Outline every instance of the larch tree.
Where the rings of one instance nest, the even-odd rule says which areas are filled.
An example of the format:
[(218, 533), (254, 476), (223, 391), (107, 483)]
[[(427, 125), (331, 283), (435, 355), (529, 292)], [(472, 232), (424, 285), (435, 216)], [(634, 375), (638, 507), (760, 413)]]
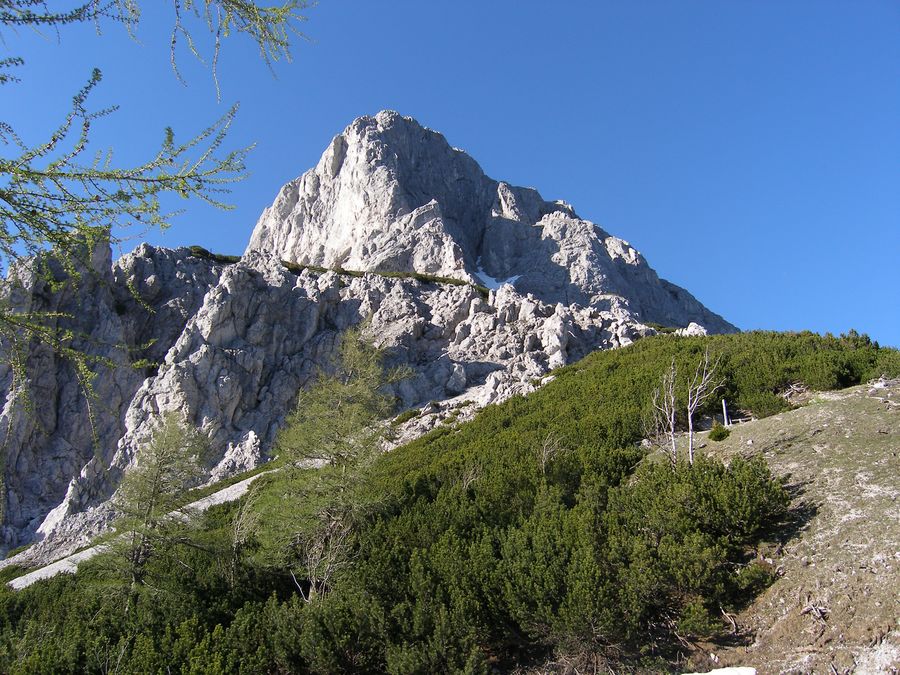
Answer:
[(147, 584), (148, 565), (153, 558), (161, 556), (177, 557), (177, 548), (181, 545), (191, 545), (191, 539), (186, 534), (185, 526), (191, 518), (191, 512), (182, 508), (182, 495), (189, 489), (196, 486), (204, 474), (203, 464), (209, 452), (208, 439), (198, 430), (185, 423), (177, 413), (170, 413), (160, 418), (149, 441), (137, 451), (135, 465), (125, 473), (112, 502), (119, 516), (115, 524), (117, 538), (111, 546), (117, 576), (129, 586), (129, 605)]
[(385, 390), (385, 386), (405, 377), (403, 369), (385, 369), (384, 364), (384, 351), (370, 344), (365, 338), (366, 324), (346, 331), (342, 337), (335, 362), (330, 369), (320, 370), (312, 384), (300, 392), (295, 408), (286, 421), (285, 428), (278, 434), (277, 447), (293, 462), (324, 464), (347, 476), (370, 461), (378, 452), (387, 429), (382, 422), (394, 409), (394, 400)]
[(326, 592), (333, 578), (350, 563), (356, 513), (365, 506), (358, 502), (356, 491), (362, 472), (381, 451), (388, 428), (386, 420), (395, 407), (393, 397), (385, 390), (386, 386), (405, 377), (406, 369), (385, 369), (384, 351), (365, 340), (366, 324), (344, 332), (333, 368), (320, 371), (315, 380), (299, 394), (297, 405), (277, 439), (276, 447), (292, 465), (321, 467), (305, 489), (303, 500), (316, 507), (294, 513), (293, 535), (290, 548), (306, 583), (297, 585), (306, 600), (310, 601)]
[[(69, 111), (61, 111), (60, 121), (38, 144), (27, 144), (8, 121), (0, 119), (0, 273), (7, 277), (6, 287), (21, 285), (36, 274), (52, 288), (62, 283), (75, 284), (91, 270), (90, 256), (95, 244), (116, 243), (123, 232), (167, 227), (174, 213), (165, 212), (162, 202), (168, 195), (199, 200), (224, 208), (229, 186), (245, 177), (248, 148), (226, 149), (226, 137), (237, 112), (237, 104), (195, 137), (179, 142), (171, 128), (164, 129), (159, 152), (138, 165), (118, 166), (111, 151), (97, 152), (91, 145), (91, 127), (114, 112), (115, 108), (92, 109), (88, 99), (101, 82), (101, 71), (95, 68), (74, 94)], [(291, 37), (298, 34), (307, 0), (281, 0), (268, 7), (249, 0), (172, 0), (171, 57), (175, 76), (180, 78), (175, 57), (177, 45), (184, 44), (198, 59), (204, 42), (191, 33), (195, 26), (208, 33), (214, 79), (223, 40), (238, 34), (255, 42), (266, 64), (291, 55)], [(58, 327), (59, 316), (25, 309), (0, 299), (0, 359), (9, 366), (13, 376), (12, 392), (18, 391), (27, 374), (29, 346), (34, 341), (45, 344), (72, 362), (84, 389), (90, 393), (92, 374), (98, 363), (76, 346), (78, 336)], [(61, 37), (67, 27), (88, 22), (96, 25), (98, 38), (104, 28), (119, 25), (132, 34), (140, 22), (142, 5), (136, 0), (85, 0), (50, 4), (42, 0), (0, 0), (0, 38), (12, 31), (49, 30)], [(0, 56), (0, 92), (7, 97), (15, 96), (14, 88), (26, 64), (20, 56), (6, 53)]]

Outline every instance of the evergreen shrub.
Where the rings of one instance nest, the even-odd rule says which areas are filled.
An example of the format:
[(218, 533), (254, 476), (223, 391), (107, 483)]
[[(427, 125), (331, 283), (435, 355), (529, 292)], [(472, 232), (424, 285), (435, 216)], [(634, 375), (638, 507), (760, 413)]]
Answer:
[(708, 436), (710, 440), (719, 442), (726, 439), (730, 435), (731, 431), (720, 423), (719, 422), (715, 422)]
[[(737, 611), (773, 580), (771, 569), (759, 561), (759, 550), (788, 518), (788, 494), (761, 458), (733, 460), (730, 465), (698, 455), (693, 466), (655, 461), (639, 446), (651, 394), (674, 357), (680, 372), (689, 372), (707, 348), (719, 361), (726, 399), (737, 409), (760, 416), (788, 408), (778, 392), (798, 381), (811, 387), (852, 385), (881, 375), (900, 377), (900, 356), (861, 336), (755, 333), (697, 338), (662, 336), (643, 339), (627, 348), (597, 353), (555, 372), (556, 378), (535, 392), (480, 411), (473, 422), (443, 428), (366, 463), (358, 480), (335, 482), (334, 471), (286, 470), (260, 478), (242, 503), (216, 507), (179, 535), (172, 556), (151, 558), (147, 577), (155, 580), (153, 592), (124, 613), (120, 597), (95, 571), (102, 561), (84, 563), (76, 576), (62, 575), (17, 592), (0, 588), (0, 672), (106, 672), (115, 666), (126, 672), (489, 672), (542, 662), (557, 654), (605, 653), (631, 669), (659, 669), (683, 647), (679, 639), (706, 639), (726, 630), (721, 611)], [(353, 526), (345, 563), (309, 603), (300, 594), (309, 588), (295, 530), (331, 498), (328, 486), (339, 485), (341, 502), (365, 506), (345, 511)], [(719, 403), (712, 400), (698, 415), (714, 413)]]

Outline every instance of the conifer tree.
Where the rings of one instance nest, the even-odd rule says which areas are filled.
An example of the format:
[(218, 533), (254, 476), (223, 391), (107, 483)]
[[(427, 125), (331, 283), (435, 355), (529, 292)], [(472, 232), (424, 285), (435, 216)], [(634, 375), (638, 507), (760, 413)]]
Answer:
[[(59, 125), (36, 144), (27, 144), (7, 120), (0, 119), (0, 274), (8, 277), (6, 286), (27, 285), (36, 272), (52, 288), (60, 284), (59, 267), (64, 271), (63, 283), (76, 284), (86, 271), (91, 271), (90, 256), (97, 241), (117, 242), (124, 232), (167, 227), (173, 214), (164, 210), (163, 201), (168, 195), (203, 201), (222, 208), (230, 208), (223, 200), (230, 185), (246, 176), (245, 159), (250, 148), (224, 149), (227, 134), (237, 112), (236, 104), (210, 126), (189, 140), (179, 141), (170, 127), (164, 130), (158, 153), (133, 167), (116, 165), (111, 149), (100, 153), (91, 148), (91, 128), (117, 108), (92, 109), (88, 98), (101, 83), (101, 71), (95, 68), (73, 97), (70, 110), (61, 112)], [(176, 46), (183, 43), (199, 59), (202, 42), (190, 32), (199, 25), (210, 34), (214, 78), (223, 39), (239, 33), (255, 42), (265, 63), (290, 56), (290, 35), (297, 34), (306, 0), (281, 0), (268, 7), (249, 0), (172, 0), (171, 64), (180, 79), (175, 58)], [(109, 26), (121, 25), (132, 35), (142, 16), (138, 0), (89, 0), (51, 5), (42, 0), (0, 0), (0, 38), (11, 31), (44, 30), (55, 32), (60, 39), (68, 26), (95, 23), (98, 36)], [(14, 393), (27, 375), (29, 344), (33, 341), (49, 345), (57, 354), (72, 361), (86, 389), (90, 390), (90, 374), (96, 363), (76, 346), (79, 336), (59, 327), (59, 315), (16, 308), (0, 297), (0, 360), (12, 368)], [(0, 55), (0, 94), (15, 97), (14, 87), (26, 63), (17, 55)]]
[(355, 490), (362, 471), (380, 452), (387, 429), (384, 419), (393, 411), (394, 403), (384, 386), (405, 376), (403, 369), (384, 369), (384, 351), (372, 345), (364, 338), (366, 323), (345, 332), (342, 337), (337, 359), (330, 371), (320, 371), (314, 383), (300, 393), (296, 407), (278, 437), (277, 448), (293, 464), (321, 466), (306, 490), (306, 501), (317, 505), (309, 512), (289, 516), (296, 518), (291, 548), (306, 582), (297, 584), (306, 599), (311, 600), (325, 592), (334, 576), (350, 562), (355, 514), (365, 506), (358, 502)]
[(300, 392), (296, 406), (278, 437), (277, 445), (293, 462), (322, 463), (339, 470), (344, 474), (369, 461), (379, 449), (386, 430), (383, 424), (378, 424), (393, 410), (393, 399), (382, 389), (387, 383), (398, 380), (399, 371), (386, 371), (383, 365), (384, 352), (366, 342), (363, 336), (364, 326), (348, 330), (342, 337), (336, 361), (331, 371), (321, 370), (312, 385)]
[(189, 426), (175, 413), (169, 413), (161, 418), (149, 442), (138, 450), (135, 466), (125, 473), (114, 498), (114, 506), (120, 515), (115, 528), (118, 537), (111, 545), (117, 574), (129, 587), (129, 603), (135, 598), (146, 584), (148, 565), (153, 557), (164, 556), (177, 557), (178, 545), (191, 544), (185, 528), (192, 515), (190, 511), (179, 508), (182, 494), (196, 485), (203, 475), (202, 463), (208, 454), (208, 440), (198, 430)]

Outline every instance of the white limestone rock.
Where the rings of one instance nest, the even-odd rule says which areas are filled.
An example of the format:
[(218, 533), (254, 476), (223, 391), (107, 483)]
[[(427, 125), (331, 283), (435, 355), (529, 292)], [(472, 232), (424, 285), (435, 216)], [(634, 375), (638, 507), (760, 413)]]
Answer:
[(709, 334), (706, 328), (692, 321), (687, 327), (677, 329), (674, 334), (681, 336), (705, 336)]
[(693, 321), (713, 332), (732, 332), (736, 328), (704, 307), (686, 291), (659, 278), (640, 254), (623, 239), (611, 236), (594, 223), (579, 218), (569, 204), (545, 201), (535, 189), (514, 186), (488, 178), (472, 158), (449, 145), (442, 135), (390, 110), (357, 119), (335, 138), (316, 167), (285, 186), (259, 220), (247, 249), (267, 252), (293, 262), (359, 270), (416, 272), (446, 276), (497, 286), (509, 279), (516, 289), (552, 304), (560, 302), (611, 311), (622, 307), (633, 319), (682, 328)]
[[(177, 410), (209, 437), (213, 452), (207, 475), (212, 481), (258, 465), (270, 456), (277, 433), (301, 389), (332, 362), (342, 331), (367, 319), (370, 339), (387, 350), (389, 365), (407, 365), (413, 375), (393, 388), (402, 407), (424, 410), (399, 430), (397, 443), (431, 429), (451, 413), (464, 420), (482, 406), (530, 391), (551, 370), (601, 348), (619, 347), (653, 331), (647, 322), (683, 327), (686, 334), (734, 330), (732, 326), (703, 307), (685, 291), (660, 280), (635, 249), (578, 216), (567, 203), (546, 201), (533, 189), (515, 187), (486, 177), (475, 161), (411, 119), (385, 112), (357, 120), (333, 141), (316, 167), (282, 189), (273, 205), (263, 213), (241, 262), (226, 265), (187, 249), (167, 250), (144, 245), (112, 264), (108, 248), (94, 250), (91, 273), (80, 283), (51, 290), (25, 271), (21, 285), (7, 283), (0, 292), (15, 307), (61, 312), (60, 324), (86, 335), (82, 346), (119, 365), (100, 374), (95, 385), (104, 405), (95, 412), (96, 443), (91, 435), (86, 406), (71, 368), (40, 344), (31, 348), (29, 389), (39, 405), (30, 417), (11, 396), (9, 369), (0, 367), (0, 427), (6, 429), (5, 498), (0, 534), (0, 551), (31, 541), (40, 541), (27, 554), (7, 562), (41, 562), (77, 547), (109, 524), (114, 515), (109, 501), (160, 413)], [(362, 276), (288, 268), (281, 261), (365, 271)], [(464, 284), (379, 275), (387, 270), (453, 277)], [(486, 298), (471, 282), (490, 284)]]

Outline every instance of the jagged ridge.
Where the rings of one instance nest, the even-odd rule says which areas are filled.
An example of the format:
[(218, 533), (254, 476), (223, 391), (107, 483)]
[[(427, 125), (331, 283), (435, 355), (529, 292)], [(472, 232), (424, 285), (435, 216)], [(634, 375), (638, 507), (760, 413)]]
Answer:
[(714, 332), (734, 331), (734, 327), (701, 305), (687, 291), (659, 278), (639, 252), (623, 240), (610, 235), (597, 225), (579, 218), (572, 207), (563, 202), (548, 202), (535, 189), (516, 187), (487, 177), (471, 156), (449, 145), (442, 135), (390, 110), (357, 119), (333, 140), (316, 167), (282, 188), (273, 205), (262, 214), (246, 250), (272, 253), (296, 263), (377, 271), (422, 272), (484, 283), (491, 278), (514, 279), (516, 289), (549, 303), (577, 304), (598, 309), (623, 308), (642, 321), (683, 327), (693, 320)]
[[(46, 537), (32, 553), (36, 561), (82, 544), (107, 524), (112, 514), (108, 501), (160, 413), (178, 409), (209, 436), (215, 455), (209, 470), (212, 481), (257, 465), (268, 457), (275, 435), (298, 392), (331, 357), (342, 330), (370, 317), (373, 340), (388, 348), (392, 363), (409, 365), (416, 375), (395, 387), (395, 394), (407, 409), (433, 400), (437, 414), (466, 399), (480, 406), (531, 390), (542, 375), (595, 349), (620, 346), (653, 331), (646, 322), (689, 327), (692, 332), (730, 332), (733, 327), (678, 288), (660, 280), (635, 249), (581, 218), (566, 204), (544, 201), (537, 192), (486, 178), (475, 161), (411, 119), (387, 112), (357, 120), (332, 141), (316, 168), (284, 187), (255, 229), (246, 253), (239, 261), (194, 249), (167, 250), (144, 245), (112, 264), (108, 248), (96, 252), (89, 281), (50, 292), (34, 277), (2, 289), (12, 306), (59, 312), (61, 325), (85, 336), (85, 345), (123, 366), (100, 374), (97, 388), (105, 404), (97, 416), (99, 445), (92, 445), (86, 411), (71, 369), (42, 346), (33, 348), (31, 392), (42, 405), (37, 415), (28, 416), (9, 398), (10, 373), (1, 371), (4, 405), (0, 415), (6, 451), (2, 549)], [(402, 438), (430, 429), (439, 414), (413, 419)], [(484, 294), (474, 285), (491, 278), (519, 277)], [(350, 276), (322, 270), (327, 267), (373, 271)], [(428, 283), (438, 277), (460, 280), (463, 285)], [(128, 365), (148, 362), (153, 365), (137, 371)]]

